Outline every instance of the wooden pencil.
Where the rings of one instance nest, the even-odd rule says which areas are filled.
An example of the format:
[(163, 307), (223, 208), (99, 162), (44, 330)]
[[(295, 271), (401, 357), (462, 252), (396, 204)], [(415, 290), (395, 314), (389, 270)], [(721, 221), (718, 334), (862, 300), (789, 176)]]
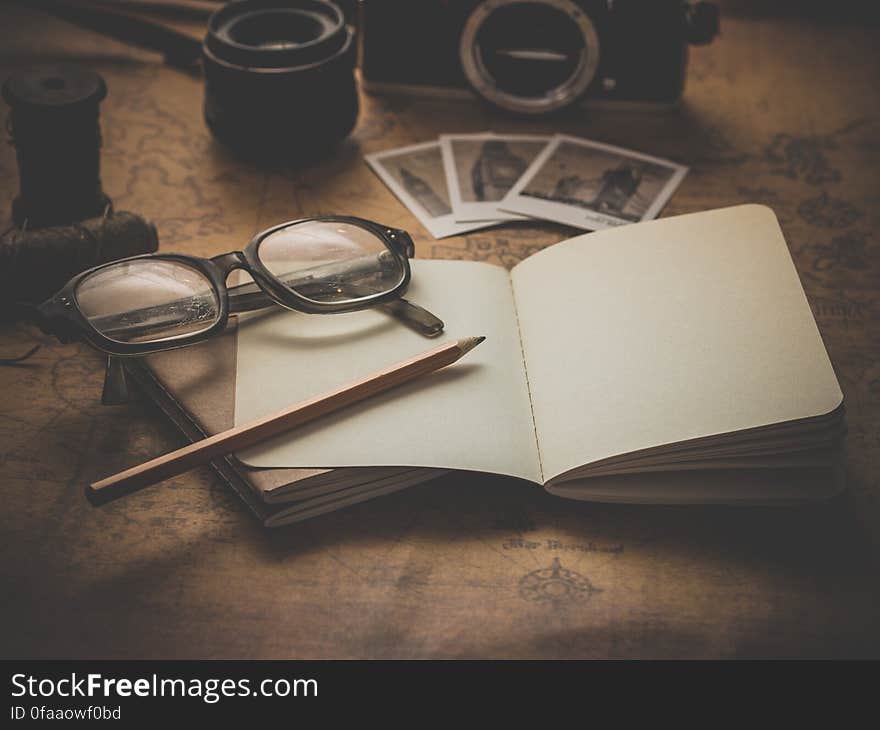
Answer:
[(483, 341), (486, 337), (470, 337), (447, 343), (354, 382), (296, 404), (280, 412), (222, 432), (91, 484), (86, 489), (86, 496), (92, 504), (103, 504), (233, 452), (245, 449), (288, 430), (432, 372), (455, 362)]

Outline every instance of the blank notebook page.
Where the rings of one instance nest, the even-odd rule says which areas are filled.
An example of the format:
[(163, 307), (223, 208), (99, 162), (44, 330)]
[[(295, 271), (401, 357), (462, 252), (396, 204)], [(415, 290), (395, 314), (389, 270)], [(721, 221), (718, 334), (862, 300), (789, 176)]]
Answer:
[(258, 467), (408, 466), (482, 470), (540, 481), (537, 448), (508, 273), (504, 268), (475, 262), (415, 260), (408, 298), (442, 317), (447, 328), (436, 341), (420, 336), (396, 320), (375, 309), (330, 315), (308, 315), (276, 308), (252, 315), (238, 327), (235, 421), (238, 425), (354, 381), (460, 337), (486, 335), (487, 340), (453, 365), (336, 412), (237, 454), (248, 465)]
[(512, 275), (545, 482), (567, 471), (606, 458), (656, 446), (829, 413), (841, 403), (843, 397), (774, 213), (764, 206), (748, 205), (664, 219), (581, 236), (542, 251), (515, 267)]

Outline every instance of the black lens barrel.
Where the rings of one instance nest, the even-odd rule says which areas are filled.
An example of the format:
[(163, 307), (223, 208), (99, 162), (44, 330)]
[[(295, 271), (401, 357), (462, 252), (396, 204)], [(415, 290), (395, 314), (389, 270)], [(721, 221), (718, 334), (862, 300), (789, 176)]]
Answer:
[(359, 107), (354, 71), (355, 55), (354, 32), (337, 6), (325, 0), (238, 0), (223, 6), (211, 16), (203, 48), (205, 72), (205, 119), (215, 135), (228, 145), (246, 154), (286, 161), (306, 160), (325, 152), (349, 134), (356, 123)]

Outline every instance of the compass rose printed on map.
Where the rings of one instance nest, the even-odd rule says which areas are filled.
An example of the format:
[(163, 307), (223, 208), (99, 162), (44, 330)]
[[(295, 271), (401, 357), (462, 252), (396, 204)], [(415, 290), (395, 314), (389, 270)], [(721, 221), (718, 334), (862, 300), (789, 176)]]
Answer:
[(528, 573), (522, 577), (519, 583), (519, 593), (521, 597), (528, 601), (559, 606), (588, 600), (595, 594), (603, 591), (593, 585), (589, 579), (572, 570), (563, 568), (558, 557), (553, 560), (551, 567), (537, 570)]

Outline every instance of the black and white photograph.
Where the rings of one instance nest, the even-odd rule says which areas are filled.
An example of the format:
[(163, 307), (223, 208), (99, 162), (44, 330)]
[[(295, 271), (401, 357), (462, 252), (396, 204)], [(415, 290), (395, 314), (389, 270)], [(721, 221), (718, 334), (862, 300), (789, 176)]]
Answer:
[(598, 230), (655, 218), (687, 173), (687, 167), (671, 161), (600, 143), (559, 134), (534, 161), (499, 206), (503, 210), (534, 217), (547, 219), (589, 230)]
[(455, 218), (459, 222), (481, 221), (490, 218), (513, 220), (523, 218), (518, 214), (499, 211), (497, 205), (513, 187), (537, 156), (549, 143), (551, 137), (536, 135), (504, 135), (489, 132), (481, 134), (442, 135), (440, 139), (443, 153), (443, 161), (449, 188), (449, 195)]
[(493, 225), (497, 220), (482, 221), (475, 223), (459, 223), (455, 220), (448, 193), (448, 189), (439, 141), (432, 141), (365, 156), (366, 162), (392, 191), (411, 211), (434, 237), (438, 239)]

